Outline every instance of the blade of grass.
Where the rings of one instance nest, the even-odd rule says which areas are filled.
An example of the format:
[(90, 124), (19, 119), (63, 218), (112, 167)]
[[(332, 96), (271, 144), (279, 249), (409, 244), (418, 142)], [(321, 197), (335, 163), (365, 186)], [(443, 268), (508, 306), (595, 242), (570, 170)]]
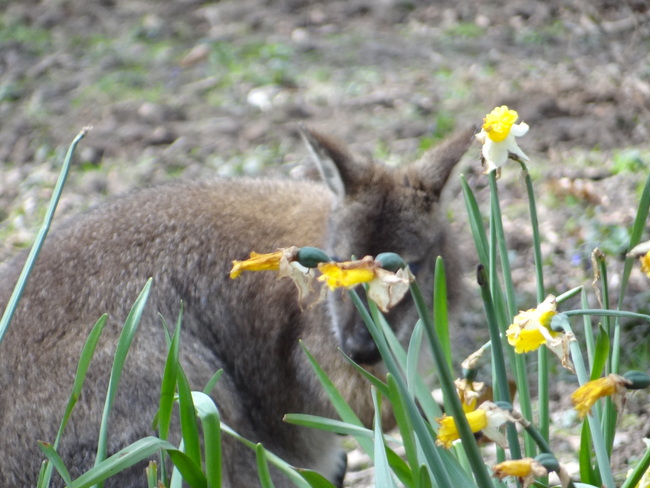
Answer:
[(373, 425), (374, 429), (374, 443), (375, 457), (374, 461), (375, 467), (375, 486), (378, 488), (397, 488), (389, 466), (385, 448), (381, 420), (381, 399), (377, 393), (376, 389), (372, 388), (372, 397), (375, 413)]
[(214, 402), (211, 397), (202, 392), (193, 391), (192, 398), (197, 414), (201, 421), (203, 434), (205, 457), (205, 465), (206, 477), (211, 488), (221, 488), (222, 468), (221, 445), (221, 424), (219, 412)]
[(355, 437), (359, 436), (372, 439), (373, 434), (372, 430), (338, 420), (306, 414), (288, 413), (283, 417), (283, 421), (291, 424), (304, 426), (343, 435), (351, 435)]
[(94, 466), (93, 468), (76, 479), (67, 488), (86, 488), (101, 483), (110, 477), (156, 454), (160, 449), (175, 450), (175, 446), (166, 441), (153, 437), (146, 437), (135, 442)]
[(273, 482), (272, 482), (268, 464), (268, 460), (266, 456), (266, 451), (263, 447), (261, 443), (256, 444), (256, 458), (258, 471), (258, 475), (262, 488), (273, 488), (274, 486)]
[(0, 342), (2, 342), (15, 311), (25, 288), (29, 276), (38, 256), (48, 232), (66, 180), (69, 172), (73, 155), (78, 144), (85, 136), (91, 127), (84, 127), (74, 139), (69, 147), (60, 172), (42, 224), (38, 232), (34, 243), (29, 253), (25, 264), (6, 307), (0, 320)]
[[(56, 468), (57, 471), (63, 480), (67, 485), (71, 485), (72, 481), (69, 473), (58, 453), (52, 444), (41, 441), (38, 441), (38, 445), (40, 449), (46, 457), (49, 466)], [(38, 486), (50, 487), (49, 480), (42, 480), (39, 474), (39, 479)], [(45, 472), (41, 467), (41, 473)]]
[[(83, 347), (74, 380), (71, 394), (68, 400), (62, 420), (54, 441), (52, 447), (55, 451), (58, 447), (65, 428), (81, 393), (86, 375), (100, 337), (109, 315), (103, 314), (93, 327)], [(42, 466), (39, 476), (39, 486), (45, 487), (49, 486), (52, 472), (52, 466), (46, 462)]]
[(183, 369), (179, 366), (177, 376), (178, 396), (179, 412), (183, 445), (183, 450), (197, 466), (202, 466), (199, 429), (197, 418), (196, 406), (194, 404), (194, 397)]
[(139, 324), (150, 290), (152, 282), (152, 278), (149, 278), (128, 315), (121, 333), (120, 333), (109, 380), (108, 390), (101, 421), (96, 459), (94, 464), (98, 465), (106, 458), (107, 446), (109, 417), (112, 406), (117, 390), (126, 358), (135, 333)]

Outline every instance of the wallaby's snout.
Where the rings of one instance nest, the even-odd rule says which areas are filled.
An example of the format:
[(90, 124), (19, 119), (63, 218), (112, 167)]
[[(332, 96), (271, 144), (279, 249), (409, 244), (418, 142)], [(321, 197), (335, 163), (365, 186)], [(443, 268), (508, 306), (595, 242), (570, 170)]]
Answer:
[(342, 339), (342, 351), (357, 363), (363, 365), (373, 365), (377, 363), (381, 360), (381, 356), (377, 347), (367, 327), (360, 318), (354, 325), (351, 333), (345, 335)]

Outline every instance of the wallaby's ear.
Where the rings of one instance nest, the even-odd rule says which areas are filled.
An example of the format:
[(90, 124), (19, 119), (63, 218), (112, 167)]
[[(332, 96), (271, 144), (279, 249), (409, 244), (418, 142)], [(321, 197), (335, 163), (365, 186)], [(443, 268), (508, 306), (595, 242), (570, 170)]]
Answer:
[(333, 193), (339, 198), (354, 193), (357, 188), (362, 185), (363, 178), (370, 163), (356, 160), (351, 154), (345, 144), (335, 139), (300, 125), (299, 130), (304, 142), (308, 148), (311, 156), (324, 181)]
[(437, 146), (429, 150), (417, 161), (408, 167), (404, 181), (405, 185), (412, 186), (422, 190), (435, 198), (439, 196), (453, 169), (465, 153), (473, 140), (476, 128), (472, 126), (456, 133)]

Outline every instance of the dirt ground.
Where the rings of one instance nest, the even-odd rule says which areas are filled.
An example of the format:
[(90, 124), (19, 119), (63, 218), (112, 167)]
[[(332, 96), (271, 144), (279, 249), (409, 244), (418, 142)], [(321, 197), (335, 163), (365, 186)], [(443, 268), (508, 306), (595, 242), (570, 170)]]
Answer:
[[(68, 144), (82, 127), (92, 123), (93, 131), (83, 140), (57, 215), (57, 220), (124, 191), (176, 178), (282, 173), (290, 177), (305, 176), (307, 155), (295, 130), (299, 122), (327, 131), (348, 142), (354, 151), (396, 164), (417, 157), (423, 149), (456, 128), (478, 123), (495, 105), (508, 104), (532, 128), (519, 144), (528, 155), (538, 199), (547, 291), (558, 294), (591, 281), (590, 252), (597, 246), (606, 253), (614, 301), (622, 269), (622, 259), (650, 161), (650, 5), (646, 0), (462, 0), (429, 2), (414, 0), (249, 0), (149, 2), (138, 0), (42, 0), (0, 2), (0, 262), (32, 241)], [(535, 288), (525, 190), (517, 165), (505, 167), (499, 185), (512, 267), (521, 309), (535, 306)], [(622, 470), (643, 452), (642, 436), (650, 437), (648, 396), (632, 398), (617, 446), (617, 465)], [(449, 215), (458, 231), (459, 247), (466, 249), (470, 289), (474, 259), (457, 177), (449, 190)], [(560, 381), (554, 394), (557, 429), (564, 434), (558, 445), (570, 459), (576, 447), (576, 432), (568, 427), (566, 393), (572, 384)], [(636, 368), (648, 369), (648, 328), (645, 324), (626, 323), (627, 357)], [(465, 325), (458, 341), (475, 343), (483, 337), (480, 299), (474, 290), (461, 320)], [(482, 206), (487, 209), (487, 179), (481, 173), (477, 145), (460, 166)], [(630, 310), (648, 313), (648, 279), (635, 269), (625, 303)], [(350, 486), (369, 484), (362, 461), (353, 464)]]

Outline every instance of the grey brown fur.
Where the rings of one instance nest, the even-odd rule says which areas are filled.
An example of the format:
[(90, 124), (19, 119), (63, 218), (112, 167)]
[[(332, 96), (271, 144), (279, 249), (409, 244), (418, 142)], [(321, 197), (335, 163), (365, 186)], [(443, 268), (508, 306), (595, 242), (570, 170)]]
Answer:
[[(35, 440), (52, 441), (70, 391), (80, 351), (91, 326), (104, 311), (110, 315), (81, 396), (59, 450), (74, 478), (92, 466), (100, 417), (115, 344), (128, 310), (148, 278), (153, 276), (153, 286), (143, 319), (131, 349), (110, 424), (109, 454), (146, 435), (150, 434), (166, 352), (165, 338), (158, 313), (174, 324), (182, 299), (184, 307), (181, 359), (193, 387), (200, 390), (218, 368), (225, 372), (213, 394), (224, 421), (247, 438), (262, 444), (295, 466), (313, 468), (339, 482), (344, 468), (339, 440), (334, 435), (282, 423), (284, 413), (298, 412), (337, 417), (297, 344), (301, 338), (324, 367), (365, 423), (371, 424), (373, 411), (368, 385), (341, 357), (338, 346), (380, 375), (382, 368), (373, 343), (351, 304), (338, 293), (332, 293), (328, 303), (301, 311), (291, 280), (277, 280), (274, 273), (245, 273), (235, 281), (227, 276), (233, 260), (246, 258), (250, 251), (269, 252), (288, 246), (317, 246), (342, 259), (394, 250), (415, 266), (421, 286), (430, 289), (434, 259), (441, 253), (451, 268), (454, 256), (438, 199), (450, 173), (467, 148), (473, 132), (461, 132), (405, 169), (393, 169), (368, 161), (356, 161), (342, 144), (314, 132), (307, 133), (328, 184), (283, 180), (241, 179), (196, 183), (177, 183), (141, 191), (115, 200), (66, 223), (49, 236), (0, 352), (0, 487), (34, 486), (41, 458)], [(254, 452), (225, 436), (224, 486), (247, 487), (258, 486)], [(405, 299), (388, 316), (404, 340), (416, 318), (409, 299)], [(0, 307), (4, 307), (26, 255), (16, 258), (0, 278)], [(141, 466), (107, 486), (146, 486)], [(276, 487), (292, 486), (274, 472)]]

